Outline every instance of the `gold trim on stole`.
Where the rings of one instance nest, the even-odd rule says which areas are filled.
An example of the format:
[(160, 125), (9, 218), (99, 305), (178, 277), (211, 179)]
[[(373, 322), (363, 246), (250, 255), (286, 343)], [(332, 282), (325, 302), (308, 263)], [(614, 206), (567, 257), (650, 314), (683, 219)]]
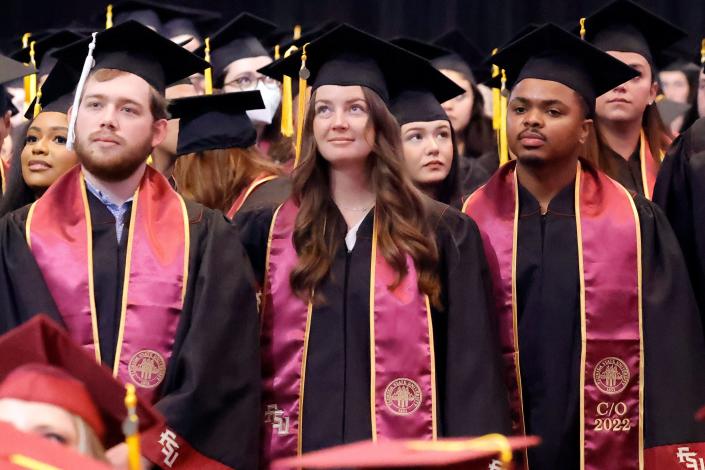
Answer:
[(370, 404), (372, 440), (376, 443), (377, 439), (376, 412), (376, 376), (375, 331), (374, 313), (375, 299), (376, 266), (377, 244), (377, 218), (376, 216), (377, 210), (375, 207), (374, 211), (372, 244), (370, 270), (369, 318), (370, 330)]
[(584, 453), (585, 443), (585, 381), (586, 359), (586, 344), (587, 342), (586, 333), (585, 287), (583, 249), (581, 224), (580, 201), (580, 191), (582, 175), (582, 165), (578, 162), (575, 181), (574, 199), (577, 241), (578, 257), (579, 283), (580, 287), (580, 314), (581, 336), (580, 382), (580, 391), (579, 395), (580, 409), (579, 423), (580, 433), (580, 469), (584, 470), (585, 466), (585, 457)]

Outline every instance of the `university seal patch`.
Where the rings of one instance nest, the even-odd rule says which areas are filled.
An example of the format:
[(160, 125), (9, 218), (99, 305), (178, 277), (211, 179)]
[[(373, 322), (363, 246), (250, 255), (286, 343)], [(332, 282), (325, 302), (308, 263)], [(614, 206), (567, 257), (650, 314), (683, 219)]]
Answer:
[(398, 378), (389, 383), (385, 390), (384, 397), (387, 408), (393, 413), (397, 415), (412, 415), (419, 407), (422, 400), (422, 394), (419, 385), (413, 380), (406, 378)]
[(594, 381), (599, 390), (607, 394), (617, 394), (622, 392), (628, 385), (630, 378), (630, 372), (625, 362), (618, 358), (614, 357), (608, 357), (601, 360), (595, 367), (593, 375)]
[(132, 356), (128, 366), (128, 370), (131, 381), (136, 385), (142, 388), (155, 388), (163, 381), (166, 371), (166, 364), (162, 355), (156, 351), (152, 350), (141, 350)]

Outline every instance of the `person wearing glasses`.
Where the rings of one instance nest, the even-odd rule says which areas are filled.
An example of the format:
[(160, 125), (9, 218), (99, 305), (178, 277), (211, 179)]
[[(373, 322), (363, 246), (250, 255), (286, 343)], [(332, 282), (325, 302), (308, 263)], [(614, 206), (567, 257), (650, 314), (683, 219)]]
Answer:
[[(248, 110), (247, 114), (257, 130), (257, 144), (260, 150), (274, 161), (282, 163), (289, 160), (293, 155), (293, 147), (290, 140), (281, 136), (277, 118), (282, 96), (280, 82), (260, 74), (257, 70), (274, 61), (261, 41), (277, 29), (276, 25), (244, 11), (216, 32), (210, 36), (210, 55), (213, 72), (213, 86), (225, 92), (235, 92), (259, 90), (265, 105), (264, 109)], [(205, 56), (205, 45), (195, 52), (200, 56)]]

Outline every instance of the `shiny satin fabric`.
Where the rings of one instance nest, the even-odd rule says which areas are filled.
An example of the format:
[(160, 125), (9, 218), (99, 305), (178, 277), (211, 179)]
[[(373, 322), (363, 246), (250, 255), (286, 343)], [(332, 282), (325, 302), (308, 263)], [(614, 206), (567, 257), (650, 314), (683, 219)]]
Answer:
[[(165, 375), (179, 321), (187, 280), (189, 248), (188, 219), (183, 199), (171, 189), (166, 179), (148, 166), (133, 199), (125, 267), (119, 335), (113, 370), (115, 376), (136, 386), (140, 396), (153, 402), (157, 399), (159, 388)], [(100, 339), (98, 334), (93, 278), (92, 230), (84, 179), (78, 165), (61, 178), (31, 207), (26, 226), (28, 243), (71, 336), (80, 344), (95, 354), (96, 360), (100, 362)]]
[[(660, 166), (654, 159), (648, 142), (645, 137), (644, 131), (642, 129), (640, 137), (640, 159), (642, 179), (643, 194), (647, 199), (651, 200), (653, 196), (653, 192)], [(664, 155), (662, 153), (659, 157), (659, 162), (662, 161)]]
[[(394, 291), (389, 290), (395, 275), (373, 242), (372, 273), (370, 295), (371, 418), (373, 439), (413, 438), (434, 439), (437, 433), (436, 414), (435, 369), (428, 297), (419, 293), (413, 261), (407, 259), (408, 274)], [(270, 232), (262, 314), (263, 394), (264, 420), (263, 461), (302, 454), (302, 423), (306, 373), (306, 358), (313, 305), (297, 298), (290, 287), (289, 276), (297, 261), (297, 255), (293, 242), (293, 231), (298, 207), (289, 199), (275, 212)]]
[[(581, 468), (592, 470), (612, 468), (629, 469), (643, 468), (643, 361), (641, 299), (641, 270), (639, 221), (631, 196), (617, 183), (601, 173), (579, 163), (577, 171), (575, 204), (580, 273), (582, 341), (581, 415)], [(524, 430), (519, 368), (516, 305), (516, 234), (518, 207), (515, 161), (502, 167), (485, 186), (471, 196), (463, 210), (477, 222), (481, 232), (495, 286), (503, 354), (508, 372), (515, 432)]]
[(228, 218), (232, 220), (252, 192), (261, 185), (278, 177), (275, 175), (258, 175), (248, 186), (243, 189), (233, 202), (231, 207), (226, 214)]

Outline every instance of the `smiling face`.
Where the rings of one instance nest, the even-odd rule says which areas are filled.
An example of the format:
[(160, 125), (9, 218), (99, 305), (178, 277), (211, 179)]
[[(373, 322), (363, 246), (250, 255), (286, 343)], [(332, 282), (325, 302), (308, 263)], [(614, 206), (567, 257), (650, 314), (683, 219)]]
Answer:
[(514, 86), (510, 97), (507, 115), (507, 132), (510, 149), (522, 163), (539, 164), (566, 158), (577, 159), (582, 146), (588, 135), (591, 120), (585, 118), (586, 106), (579, 95), (572, 89), (558, 82), (529, 78), (521, 81)]
[(314, 111), (313, 132), (318, 150), (322, 157), (333, 166), (364, 162), (372, 151), (375, 139), (375, 131), (370, 122), (369, 108), (360, 86), (349, 86), (323, 85), (316, 90), (313, 103)]
[(66, 141), (68, 121), (66, 114), (55, 112), (41, 112), (32, 122), (27, 132), (23, 149), (21, 153), (22, 176), (27, 185), (36, 192), (42, 192), (61, 176), (78, 162), (76, 154), (66, 148)]
[(607, 51), (612, 56), (637, 70), (639, 75), (627, 82), (622, 84), (597, 98), (596, 107), (597, 122), (630, 122), (641, 120), (646, 107), (655, 101), (657, 90), (657, 85), (653, 80), (650, 66), (647, 60), (640, 54), (628, 52)]
[(86, 83), (83, 97), (79, 105), (76, 129), (76, 152), (82, 165), (94, 176), (109, 181), (120, 181), (132, 175), (145, 161), (151, 150), (166, 137), (167, 119), (155, 119), (151, 112), (152, 89), (146, 81), (134, 74), (119, 72), (102, 81), (92, 76)]
[(27, 401), (3, 397), (0, 401), (0, 421), (8, 423), (21, 431), (39, 436), (77, 450), (79, 446), (79, 435), (74, 418), (69, 412), (57, 406), (44, 403)]
[(401, 125), (401, 133), (405, 163), (411, 177), (415, 184), (422, 186), (434, 185), (442, 182), (447, 176), (450, 171), (453, 157), (453, 146), (450, 122), (443, 120), (428, 122), (414, 122)]

